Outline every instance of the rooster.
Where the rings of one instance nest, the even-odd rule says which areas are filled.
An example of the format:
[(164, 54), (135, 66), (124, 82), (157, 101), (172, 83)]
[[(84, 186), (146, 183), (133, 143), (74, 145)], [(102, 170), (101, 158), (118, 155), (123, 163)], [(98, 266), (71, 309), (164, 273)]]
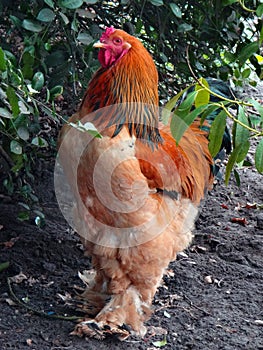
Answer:
[[(143, 337), (146, 332), (145, 322), (152, 313), (152, 301), (169, 262), (175, 260), (178, 253), (185, 249), (192, 240), (192, 231), (200, 202), (211, 187), (213, 182), (212, 160), (208, 148), (207, 131), (201, 129), (199, 120), (194, 121), (184, 134), (178, 145), (173, 138), (169, 126), (159, 123), (158, 75), (153, 59), (140, 40), (119, 29), (110, 27), (102, 34), (99, 42), (93, 45), (99, 49), (98, 58), (101, 66), (90, 81), (78, 111), (60, 131), (60, 158), (76, 199), (75, 226), (81, 238), (86, 254), (91, 257), (95, 275), (89, 282), (89, 286), (82, 296), (88, 317), (75, 326), (74, 334), (102, 338), (112, 334), (123, 340), (131, 334)], [(103, 137), (90, 137), (73, 126), (80, 121), (84, 125), (92, 123)]]

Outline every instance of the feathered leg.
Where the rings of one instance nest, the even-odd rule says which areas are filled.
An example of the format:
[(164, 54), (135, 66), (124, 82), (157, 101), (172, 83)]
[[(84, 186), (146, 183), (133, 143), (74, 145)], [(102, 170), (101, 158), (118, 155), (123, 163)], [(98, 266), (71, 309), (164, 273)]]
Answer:
[[(186, 201), (181, 205), (181, 209), (174, 217), (174, 221), (160, 234), (156, 237), (144, 243), (137, 246), (125, 248), (111, 248), (98, 245), (86, 245), (87, 253), (93, 255), (93, 266), (97, 273), (94, 286), (91, 289), (92, 293), (97, 292), (104, 295), (104, 305), (94, 319), (89, 319), (80, 323), (76, 326), (74, 334), (92, 336), (102, 338), (110, 334), (115, 334), (118, 338), (122, 340), (126, 338), (131, 334), (140, 336), (144, 336), (146, 332), (146, 328), (143, 323), (148, 319), (151, 313), (151, 308), (152, 300), (161, 281), (164, 272), (170, 262), (176, 258), (176, 254), (186, 248), (189, 244), (192, 238), (191, 231), (193, 224), (194, 216), (188, 219), (189, 210), (194, 210), (194, 215), (197, 211)], [(85, 296), (89, 299), (89, 291)]]
[[(100, 266), (96, 266), (97, 271), (103, 271), (104, 277), (104, 281), (99, 280), (99, 284), (93, 287), (92, 293), (97, 289), (103, 290), (107, 289), (104, 294), (109, 298), (104, 299), (105, 305), (95, 317), (94, 319), (89, 319), (77, 325), (74, 334), (92, 336), (102, 338), (110, 334), (114, 334), (121, 340), (125, 339), (131, 334), (140, 336), (144, 336), (146, 332), (146, 328), (143, 323), (150, 317), (152, 311), (151, 306), (152, 300), (161, 281), (163, 274), (171, 259), (172, 254), (174, 259), (177, 252), (170, 252), (166, 255), (158, 253), (159, 243), (159, 238), (154, 245), (152, 241), (137, 247), (118, 250), (117, 255), (114, 259), (105, 259), (105, 249), (99, 265)], [(85, 297), (89, 298), (91, 295), (88, 291)], [(148, 253), (151, 246), (151, 254)]]

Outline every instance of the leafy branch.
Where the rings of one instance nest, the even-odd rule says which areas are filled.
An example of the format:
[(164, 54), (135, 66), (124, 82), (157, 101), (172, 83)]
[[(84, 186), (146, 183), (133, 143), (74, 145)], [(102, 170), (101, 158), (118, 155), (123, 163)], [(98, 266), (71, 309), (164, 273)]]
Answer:
[[(229, 118), (233, 120), (233, 121), (241, 126), (255, 134), (253, 135), (250, 136), (252, 137), (258, 137), (263, 136), (263, 130), (261, 131), (256, 130), (258, 129), (253, 128), (236, 118), (231, 114), (223, 103), (215, 103), (213, 104), (218, 106), (218, 107), (223, 109)], [(210, 90), (207, 90), (212, 92), (210, 93), (214, 93)], [(237, 102), (241, 102), (243, 101), (239, 101)], [(250, 104), (245, 104), (248, 105)]]

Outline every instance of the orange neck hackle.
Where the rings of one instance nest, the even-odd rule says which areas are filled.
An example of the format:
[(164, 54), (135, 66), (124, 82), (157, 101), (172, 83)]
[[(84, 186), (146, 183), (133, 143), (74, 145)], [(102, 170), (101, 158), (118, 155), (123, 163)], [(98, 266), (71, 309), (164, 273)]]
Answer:
[[(159, 101), (158, 96), (158, 74), (153, 59), (149, 53), (138, 39), (121, 30), (114, 30), (114, 35), (122, 38), (125, 43), (131, 45), (128, 51), (118, 60), (109, 67), (102, 67), (96, 72), (87, 89), (80, 108), (80, 117), (85, 116), (104, 107), (119, 104), (121, 109), (123, 108), (122, 112), (116, 114), (110, 113), (106, 115), (103, 113), (91, 115), (91, 122), (94, 122), (94, 115), (100, 116), (96, 118), (103, 119), (103, 125), (105, 125), (105, 119), (107, 119), (106, 125), (117, 125), (113, 136), (116, 136), (124, 126), (128, 127), (130, 134), (148, 141), (158, 144), (161, 140), (158, 128), (159, 119), (158, 108)], [(97, 125), (101, 122), (97, 119), (96, 123)]]

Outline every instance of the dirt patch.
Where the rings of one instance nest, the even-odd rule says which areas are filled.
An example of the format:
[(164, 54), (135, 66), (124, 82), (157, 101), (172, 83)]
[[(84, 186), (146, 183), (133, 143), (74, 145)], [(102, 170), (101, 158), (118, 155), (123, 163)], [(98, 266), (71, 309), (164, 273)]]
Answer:
[(213, 191), (209, 193), (196, 225), (195, 238), (191, 246), (170, 265), (168, 275), (164, 276), (164, 282), (153, 301), (155, 312), (148, 324), (148, 333), (143, 340), (131, 338), (122, 343), (112, 339), (101, 342), (93, 339), (86, 340), (69, 334), (74, 327), (74, 321), (48, 318), (37, 314), (13, 302), (7, 282), (7, 277), (20, 275), (21, 281), (15, 279), (12, 283), (13, 291), (19, 299), (40, 312), (50, 315), (81, 315), (76, 311), (75, 292), (84, 286), (77, 273), (90, 267), (90, 261), (84, 258), (80, 242), (66, 223), (57, 206), (53, 186), (53, 163), (44, 163), (38, 177), (37, 192), (46, 216), (46, 224), (44, 228), (39, 228), (33, 223), (20, 222), (16, 219), (17, 207), (16, 203), (6, 202), (1, 204), (0, 263), (9, 262), (9, 267), (0, 273), (0, 349), (5, 350), (9, 349), (16, 350), (35, 349), (39, 350), (62, 349), (82, 350), (87, 349), (132, 349), (145, 350), (154, 349), (166, 339), (165, 349), (225, 349), (263, 349), (263, 291), (262, 287), (263, 273), (263, 248), (262, 207), (258, 205), (263, 203), (262, 177), (249, 168), (241, 171), (241, 188), (237, 187), (232, 181), (228, 187), (221, 183), (217, 183)]

